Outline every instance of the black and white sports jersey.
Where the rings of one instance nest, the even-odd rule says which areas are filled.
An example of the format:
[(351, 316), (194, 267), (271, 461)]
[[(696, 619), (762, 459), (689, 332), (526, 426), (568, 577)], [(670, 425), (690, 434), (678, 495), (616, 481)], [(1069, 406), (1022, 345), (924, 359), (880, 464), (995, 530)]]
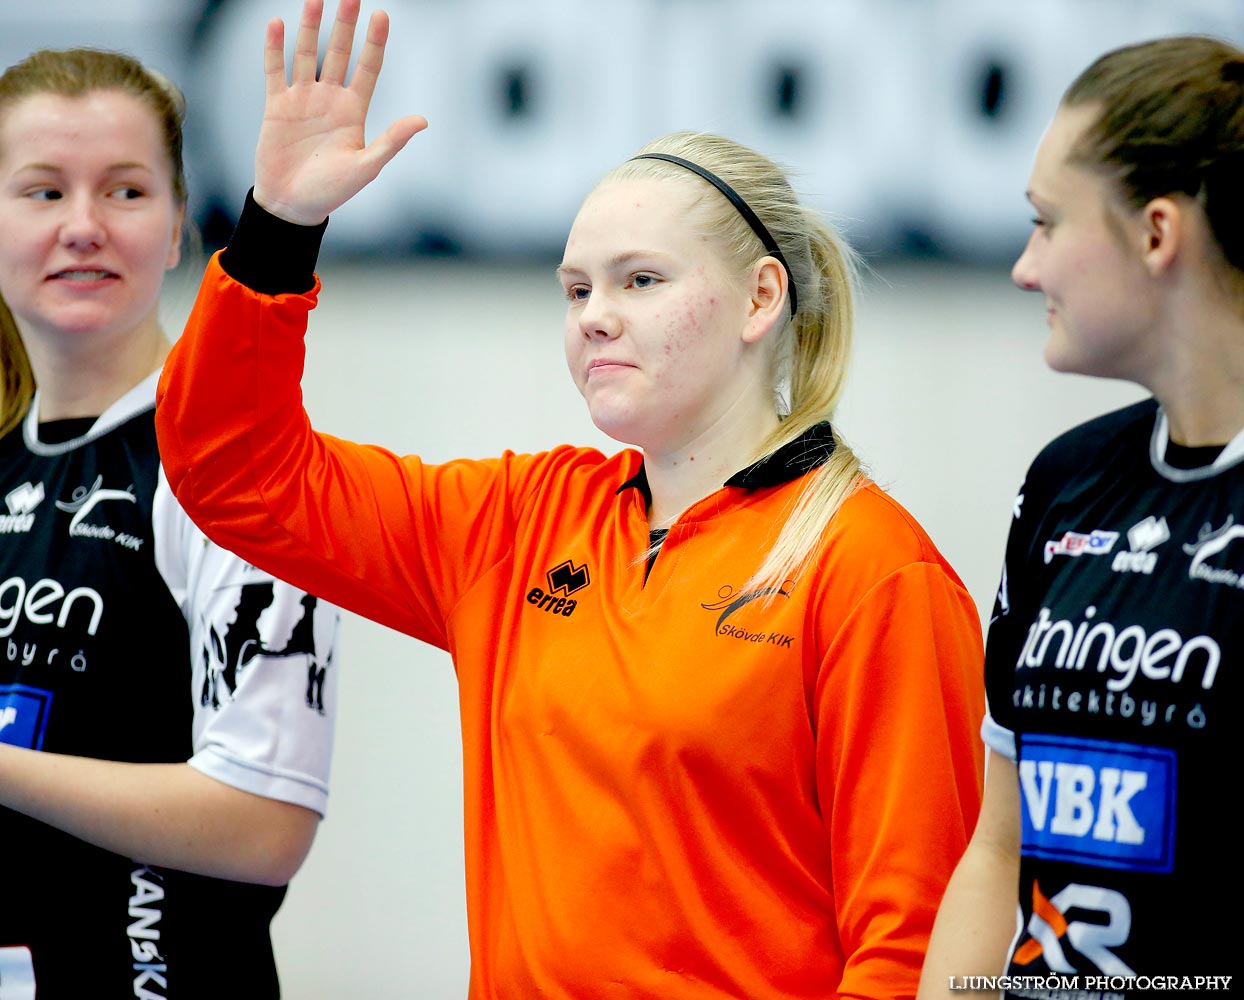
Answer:
[(990, 713), (983, 730), (987, 744), (1017, 762), (1022, 816), (1020, 926), (1007, 971), (1015, 976), (1055, 973), (1095, 976), (1215, 975), (1230, 972), (1237, 934), (1234, 919), (1224, 920), (1238, 894), (1236, 825), (1222, 814), (1238, 794), (1241, 739), (1233, 721), (1244, 642), (1244, 432), (1204, 468), (1185, 469), (1166, 461), (1169, 444), (1165, 417), (1152, 399), (1083, 424), (1054, 441), (1035, 459), (1016, 503), (1004, 570), (988, 638), (986, 671)]
[[(174, 500), (160, 468), (153, 418), (156, 375), (151, 375), (95, 420), (49, 424), (41, 441), (36, 401), (22, 427), (0, 441), (0, 741), (29, 748), (129, 762), (183, 762), (237, 789), (325, 812), (334, 710), (337, 609), (274, 579), (207, 541)], [(37, 998), (276, 997), (279, 993), (268, 928), (285, 890), (188, 875), (112, 854), (7, 810), (0, 809), (0, 998), (11, 1000)], [(71, 438), (59, 441), (49, 431), (67, 426)]]

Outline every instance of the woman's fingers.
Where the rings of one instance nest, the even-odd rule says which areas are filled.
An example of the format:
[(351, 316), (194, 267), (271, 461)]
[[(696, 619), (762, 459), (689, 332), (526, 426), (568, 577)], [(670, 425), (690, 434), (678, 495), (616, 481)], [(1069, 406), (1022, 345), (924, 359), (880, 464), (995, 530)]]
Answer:
[(325, 0), (305, 0), (286, 84), (283, 23), (278, 19), (269, 22), (265, 38), (264, 68), (267, 94), (264, 119), (256, 149), (254, 197), (261, 206), (289, 222), (305, 225), (317, 223), (369, 183), (405, 144), (428, 123), (420, 116), (408, 116), (392, 124), (371, 144), (365, 142), (365, 119), (381, 67), (389, 30), (388, 16), (379, 10), (371, 16), (359, 51), (358, 64), (347, 87), (345, 83), (359, 17), (360, 0), (340, 0), (328, 39), (324, 64), (317, 77), (317, 52)]
[(370, 180), (375, 178), (380, 172), (413, 137), (428, 126), (427, 119), (420, 115), (405, 116), (393, 123), (370, 143), (363, 152), (363, 158), (369, 164)]
[(296, 85), (313, 83), (316, 79), (318, 64), (318, 39), (323, 10), (323, 0), (305, 0), (302, 12), (295, 44), (291, 78), (291, 84)]
[(366, 102), (370, 102), (382, 65), (389, 29), (388, 15), (383, 10), (377, 10), (370, 16), (365, 40), (350, 85)]
[(341, 0), (338, 5), (336, 15), (327, 46), (323, 65), (320, 74), (320, 81), (335, 84), (342, 84), (345, 79), (360, 7), (358, 0)]
[(264, 70), (266, 95), (269, 100), (286, 88), (286, 81), (284, 55), (284, 23), (279, 19), (271, 19), (267, 26), (264, 49)]
[[(344, 85), (360, 9), (360, 0), (343, 0), (339, 3), (327, 46), (323, 66), (318, 65), (318, 44), (323, 12), (323, 0), (306, 0), (301, 15), (293, 58), (290, 85), (310, 85), (318, 81), (335, 85)], [(376, 11), (370, 16), (365, 40), (350, 86), (366, 102), (370, 102), (381, 67), (389, 30), (388, 15), (383, 11)], [(265, 42), (264, 69), (268, 96), (286, 83), (284, 57), (284, 24), (279, 18), (269, 22)]]

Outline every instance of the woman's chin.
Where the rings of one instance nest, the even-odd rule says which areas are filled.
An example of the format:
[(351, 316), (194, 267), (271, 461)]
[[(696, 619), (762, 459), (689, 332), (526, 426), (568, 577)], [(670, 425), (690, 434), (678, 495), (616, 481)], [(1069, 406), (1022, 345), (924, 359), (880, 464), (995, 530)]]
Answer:
[(618, 443), (642, 448), (645, 436), (638, 421), (631, 415), (598, 409), (590, 410), (591, 420), (597, 429)]

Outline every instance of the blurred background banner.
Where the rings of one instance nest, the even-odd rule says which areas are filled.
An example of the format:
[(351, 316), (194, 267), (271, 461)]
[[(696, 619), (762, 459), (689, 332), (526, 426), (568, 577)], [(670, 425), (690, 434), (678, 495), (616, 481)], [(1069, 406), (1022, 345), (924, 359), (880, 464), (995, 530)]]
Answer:
[[(564, 366), (562, 338), (565, 297), (552, 271), (578, 204), (600, 175), (656, 135), (684, 128), (714, 130), (748, 143), (793, 169), (799, 191), (840, 225), (870, 261), (859, 309), (855, 359), (838, 422), (877, 480), (920, 519), (989, 617), (1016, 490), (1037, 450), (1060, 430), (1143, 395), (1134, 385), (1051, 373), (1040, 358), (1046, 331), (1042, 296), (1018, 293), (1006, 273), (1026, 238), (1032, 213), (1024, 197), (1033, 152), (1063, 89), (1092, 58), (1119, 43), (1194, 31), (1244, 41), (1244, 0), (380, 0), (392, 20), (391, 44), (372, 108), (372, 133), (403, 113), (425, 113), (431, 123), (364, 193), (332, 217), (319, 270), (325, 289), (312, 321), (303, 397), (317, 429), (438, 460), (573, 443), (617, 450), (591, 423)], [(464, 1000), (469, 974), (462, 851), (462, 771), (456, 681), (448, 655), (351, 614), (342, 621), (339, 723), (328, 814), (272, 930), (287, 1000)], [(0, 61), (7, 65), (37, 48), (88, 45), (127, 50), (179, 83), (188, 98), (187, 153), (192, 212), (209, 248), (226, 240), (250, 182), (263, 93), (261, 58), (264, 25), (273, 15), (297, 23), (298, 0), (3, 0), (0, 4)], [(204, 259), (191, 255), (165, 287), (164, 327), (176, 337), (191, 304)]]
[[(1119, 44), (1164, 34), (1200, 31), (1238, 39), (1244, 32), (1243, 0), (775, 0), (394, 0), (388, 0), (393, 39), (371, 117), (377, 126), (405, 113), (424, 113), (432, 126), (370, 189), (336, 214), (327, 250), (349, 254), (447, 252), (507, 256), (556, 253), (580, 199), (601, 173), (656, 135), (681, 128), (717, 131), (752, 145), (794, 169), (802, 193), (868, 251), (981, 260), (1013, 255), (1025, 235), (1027, 214), (1018, 182), (1062, 89), (1092, 57)], [(253, 143), (262, 109), (261, 47), (265, 22), (274, 15), (296, 22), (299, 5), (288, 0), (43, 0), (37, 4), (7, 0), (0, 15), (0, 61), (7, 65), (35, 47), (87, 44), (130, 51), (173, 78), (186, 92), (190, 109), (187, 137), (193, 212), (210, 246), (225, 240), (252, 175)]]

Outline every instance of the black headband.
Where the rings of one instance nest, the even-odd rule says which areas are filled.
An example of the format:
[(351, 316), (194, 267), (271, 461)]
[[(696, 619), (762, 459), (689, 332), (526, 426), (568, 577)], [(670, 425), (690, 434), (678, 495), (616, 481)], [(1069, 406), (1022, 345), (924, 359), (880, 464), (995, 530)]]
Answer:
[(769, 254), (779, 261), (787, 273), (790, 308), (792, 317), (797, 313), (797, 294), (792, 272), (779, 246), (765, 225), (739, 194), (726, 182), (710, 171), (686, 159), (670, 154), (654, 152), (639, 154), (631, 159), (655, 159), (671, 162), (695, 173), (718, 189), (730, 202), (747, 223), (762, 243)]

